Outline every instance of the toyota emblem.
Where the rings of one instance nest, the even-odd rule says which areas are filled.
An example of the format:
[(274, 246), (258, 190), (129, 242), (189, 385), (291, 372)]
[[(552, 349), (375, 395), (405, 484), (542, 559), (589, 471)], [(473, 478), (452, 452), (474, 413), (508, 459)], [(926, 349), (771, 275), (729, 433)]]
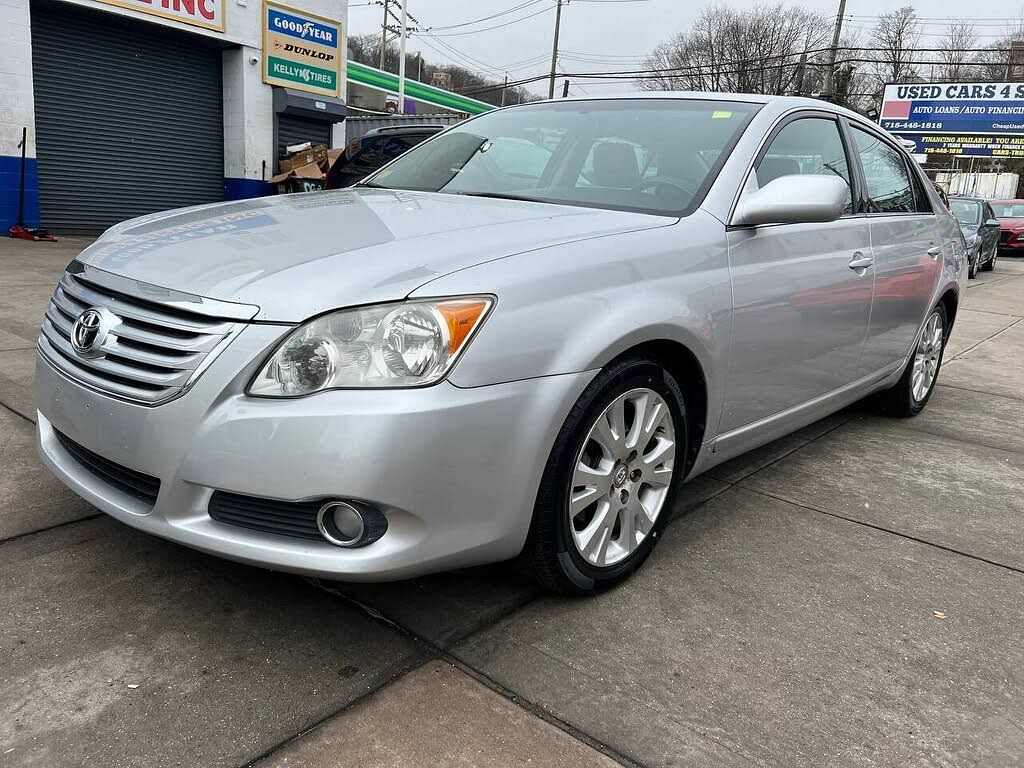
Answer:
[(82, 357), (96, 357), (102, 354), (102, 346), (112, 325), (110, 313), (101, 308), (90, 308), (81, 313), (75, 322), (71, 330), (70, 341), (75, 352)]

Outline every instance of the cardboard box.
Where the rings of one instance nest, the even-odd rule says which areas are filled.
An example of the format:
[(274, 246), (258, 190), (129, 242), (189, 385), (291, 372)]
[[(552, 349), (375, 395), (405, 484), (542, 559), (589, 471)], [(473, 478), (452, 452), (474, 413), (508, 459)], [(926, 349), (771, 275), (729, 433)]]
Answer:
[(295, 168), (289, 169), (270, 178), (270, 183), (278, 185), (278, 192), (282, 194), (290, 193), (315, 191), (324, 188), (325, 180), (325, 175), (318, 164), (314, 162)]
[(326, 162), (328, 158), (328, 150), (326, 146), (322, 145), (318, 145), (278, 160), (281, 172), (286, 172), (304, 166), (311, 164), (318, 164)]

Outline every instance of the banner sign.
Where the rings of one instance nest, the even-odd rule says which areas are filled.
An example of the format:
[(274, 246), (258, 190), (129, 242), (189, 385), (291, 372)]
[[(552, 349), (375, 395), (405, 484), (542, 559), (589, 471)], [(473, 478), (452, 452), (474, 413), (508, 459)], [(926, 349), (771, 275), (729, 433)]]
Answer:
[(915, 154), (986, 157), (1001, 158), (1024, 158), (1024, 133), (1013, 135), (983, 134), (973, 135), (954, 133), (919, 134), (899, 133), (900, 139), (907, 139), (914, 142), (916, 147), (908, 150)]
[(1024, 138), (1024, 83), (945, 83), (941, 84), (893, 84), (885, 86), (880, 121), (881, 126), (892, 133), (915, 142), (918, 146), (917, 153), (989, 157), (1024, 157), (1016, 137)]
[(265, 0), (263, 11), (263, 82), (321, 95), (336, 97), (340, 95), (343, 51), (343, 32), (341, 22)]
[(188, 24), (222, 32), (225, 30), (224, 11), (222, 0), (99, 0), (99, 2), (182, 22)]

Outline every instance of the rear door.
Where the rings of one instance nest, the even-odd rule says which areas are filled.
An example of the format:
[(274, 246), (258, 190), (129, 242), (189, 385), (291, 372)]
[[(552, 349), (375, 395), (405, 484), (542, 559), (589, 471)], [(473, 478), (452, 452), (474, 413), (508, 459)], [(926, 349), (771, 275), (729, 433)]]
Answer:
[(937, 219), (916, 168), (911, 169), (912, 160), (906, 152), (877, 133), (852, 123), (850, 128), (863, 180), (863, 205), (870, 227), (871, 250), (875, 271), (874, 298), (861, 365), (861, 375), (867, 375), (890, 367), (908, 354), (929, 308), (944, 262), (944, 248), (952, 247), (941, 238)]
[[(853, 210), (852, 198), (843, 217), (833, 222), (767, 225), (729, 231), (729, 255), (734, 297), (733, 332), (729, 372), (721, 428), (725, 433), (787, 410), (843, 387), (856, 379), (871, 306), (873, 270), (869, 263), (870, 247), (867, 221)], [(755, 178), (747, 182), (762, 187), (778, 176), (797, 174), (836, 174), (851, 185), (851, 157), (835, 115), (816, 113), (799, 113), (777, 128), (755, 162)]]

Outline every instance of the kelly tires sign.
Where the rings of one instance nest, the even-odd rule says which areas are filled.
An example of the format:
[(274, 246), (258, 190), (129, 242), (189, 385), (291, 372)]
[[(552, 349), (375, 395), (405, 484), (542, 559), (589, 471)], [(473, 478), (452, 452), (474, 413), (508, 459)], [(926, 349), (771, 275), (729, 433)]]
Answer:
[(265, 83), (325, 96), (340, 96), (341, 84), (344, 37), (341, 22), (265, 0), (263, 7), (263, 79)]
[(935, 83), (931, 84), (890, 84), (885, 87), (880, 122), (883, 128), (916, 144), (916, 153), (925, 154), (986, 157), (1021, 157), (1024, 149), (1024, 83)]

